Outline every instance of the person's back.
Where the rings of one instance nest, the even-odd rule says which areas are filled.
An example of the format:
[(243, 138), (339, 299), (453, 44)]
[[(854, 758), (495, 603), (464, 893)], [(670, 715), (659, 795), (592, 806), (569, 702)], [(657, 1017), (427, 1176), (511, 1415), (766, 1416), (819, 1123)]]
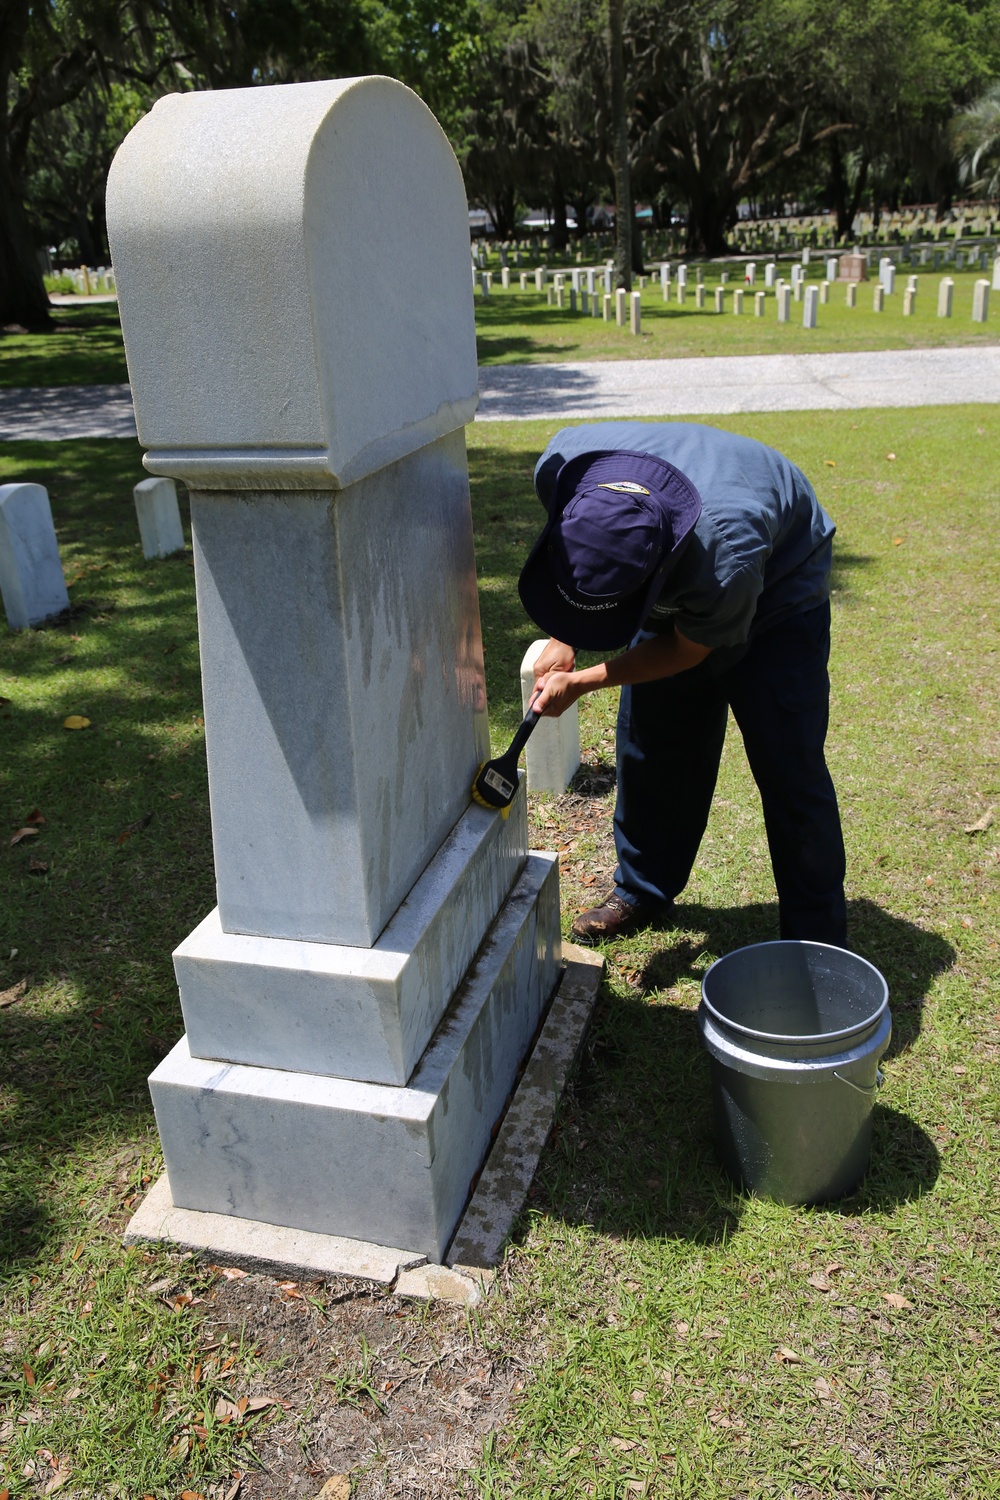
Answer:
[(781, 453), (755, 440), (695, 423), (610, 422), (566, 428), (555, 435), (535, 467), (535, 488), (544, 506), (550, 509), (557, 471), (571, 458), (595, 451), (644, 452), (667, 461), (689, 479), (701, 497), (702, 511), (684, 551), (671, 572), (645, 626), (652, 631), (671, 623), (690, 639), (713, 648), (738, 646), (787, 615), (817, 606), (828, 597), (834, 523), (819, 504), (807, 477)]

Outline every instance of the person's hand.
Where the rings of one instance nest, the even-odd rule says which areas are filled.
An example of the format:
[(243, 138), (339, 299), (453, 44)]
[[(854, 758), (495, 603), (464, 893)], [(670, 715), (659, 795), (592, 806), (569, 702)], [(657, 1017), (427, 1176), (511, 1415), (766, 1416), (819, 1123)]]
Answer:
[(536, 695), (531, 704), (532, 709), (544, 716), (556, 718), (562, 715), (583, 693), (585, 689), (577, 674), (565, 671), (552, 671), (542, 681), (536, 681)]
[(572, 672), (575, 665), (575, 655), (573, 648), (552, 638), (532, 664), (536, 685), (550, 673), (557, 671), (565, 673)]

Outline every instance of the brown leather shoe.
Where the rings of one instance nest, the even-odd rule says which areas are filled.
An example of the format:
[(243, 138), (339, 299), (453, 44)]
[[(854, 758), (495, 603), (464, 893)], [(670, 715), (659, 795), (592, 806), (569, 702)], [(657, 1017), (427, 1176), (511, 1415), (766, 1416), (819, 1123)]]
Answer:
[(627, 902), (612, 889), (601, 904), (578, 915), (572, 925), (573, 937), (584, 944), (610, 940), (642, 929), (670, 913), (673, 904), (655, 907)]

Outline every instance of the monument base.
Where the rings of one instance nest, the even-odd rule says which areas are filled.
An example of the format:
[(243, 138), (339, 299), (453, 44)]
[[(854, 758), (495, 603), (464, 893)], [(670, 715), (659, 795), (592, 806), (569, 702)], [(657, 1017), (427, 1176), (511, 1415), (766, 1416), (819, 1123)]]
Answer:
[(174, 1202), (179, 1207), (417, 1249), (431, 1261), (441, 1261), (530, 1043), (557, 982), (560, 961), (557, 857), (535, 852), (528, 861), (406, 1087), (399, 1087), (194, 1058), (184, 1037), (148, 1080)]
[(604, 960), (595, 952), (565, 943), (562, 975), (546, 1018), (445, 1258), (448, 1269), (430, 1265), (422, 1253), (214, 1213), (176, 1208), (165, 1173), (157, 1180), (128, 1224), (124, 1244), (161, 1244), (209, 1255), (215, 1263), (236, 1265), (245, 1270), (300, 1277), (352, 1276), (392, 1287), (398, 1294), (474, 1302), (500, 1260), (511, 1229), (522, 1208), (562, 1094), (588, 1027), (604, 967)]

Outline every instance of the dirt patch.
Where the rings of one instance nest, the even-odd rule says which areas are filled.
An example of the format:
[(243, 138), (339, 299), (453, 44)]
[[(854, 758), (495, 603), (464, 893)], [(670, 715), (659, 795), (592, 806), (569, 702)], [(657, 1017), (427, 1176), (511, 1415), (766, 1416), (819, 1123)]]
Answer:
[(291, 1283), (256, 1274), (229, 1281), (222, 1275), (206, 1296), (203, 1327), (205, 1343), (243, 1338), (267, 1370), (247, 1395), (274, 1402), (253, 1423), (251, 1443), (257, 1466), (244, 1469), (238, 1500), (311, 1500), (334, 1475), (350, 1475), (351, 1500), (433, 1500), (475, 1493), (468, 1471), (477, 1463), (486, 1435), (503, 1421), (511, 1400), (524, 1386), (536, 1349), (505, 1350), (502, 1357), (488, 1347), (488, 1309), (480, 1317), (452, 1304), (418, 1302), (393, 1296), (377, 1284), (343, 1278), (311, 1283)]

